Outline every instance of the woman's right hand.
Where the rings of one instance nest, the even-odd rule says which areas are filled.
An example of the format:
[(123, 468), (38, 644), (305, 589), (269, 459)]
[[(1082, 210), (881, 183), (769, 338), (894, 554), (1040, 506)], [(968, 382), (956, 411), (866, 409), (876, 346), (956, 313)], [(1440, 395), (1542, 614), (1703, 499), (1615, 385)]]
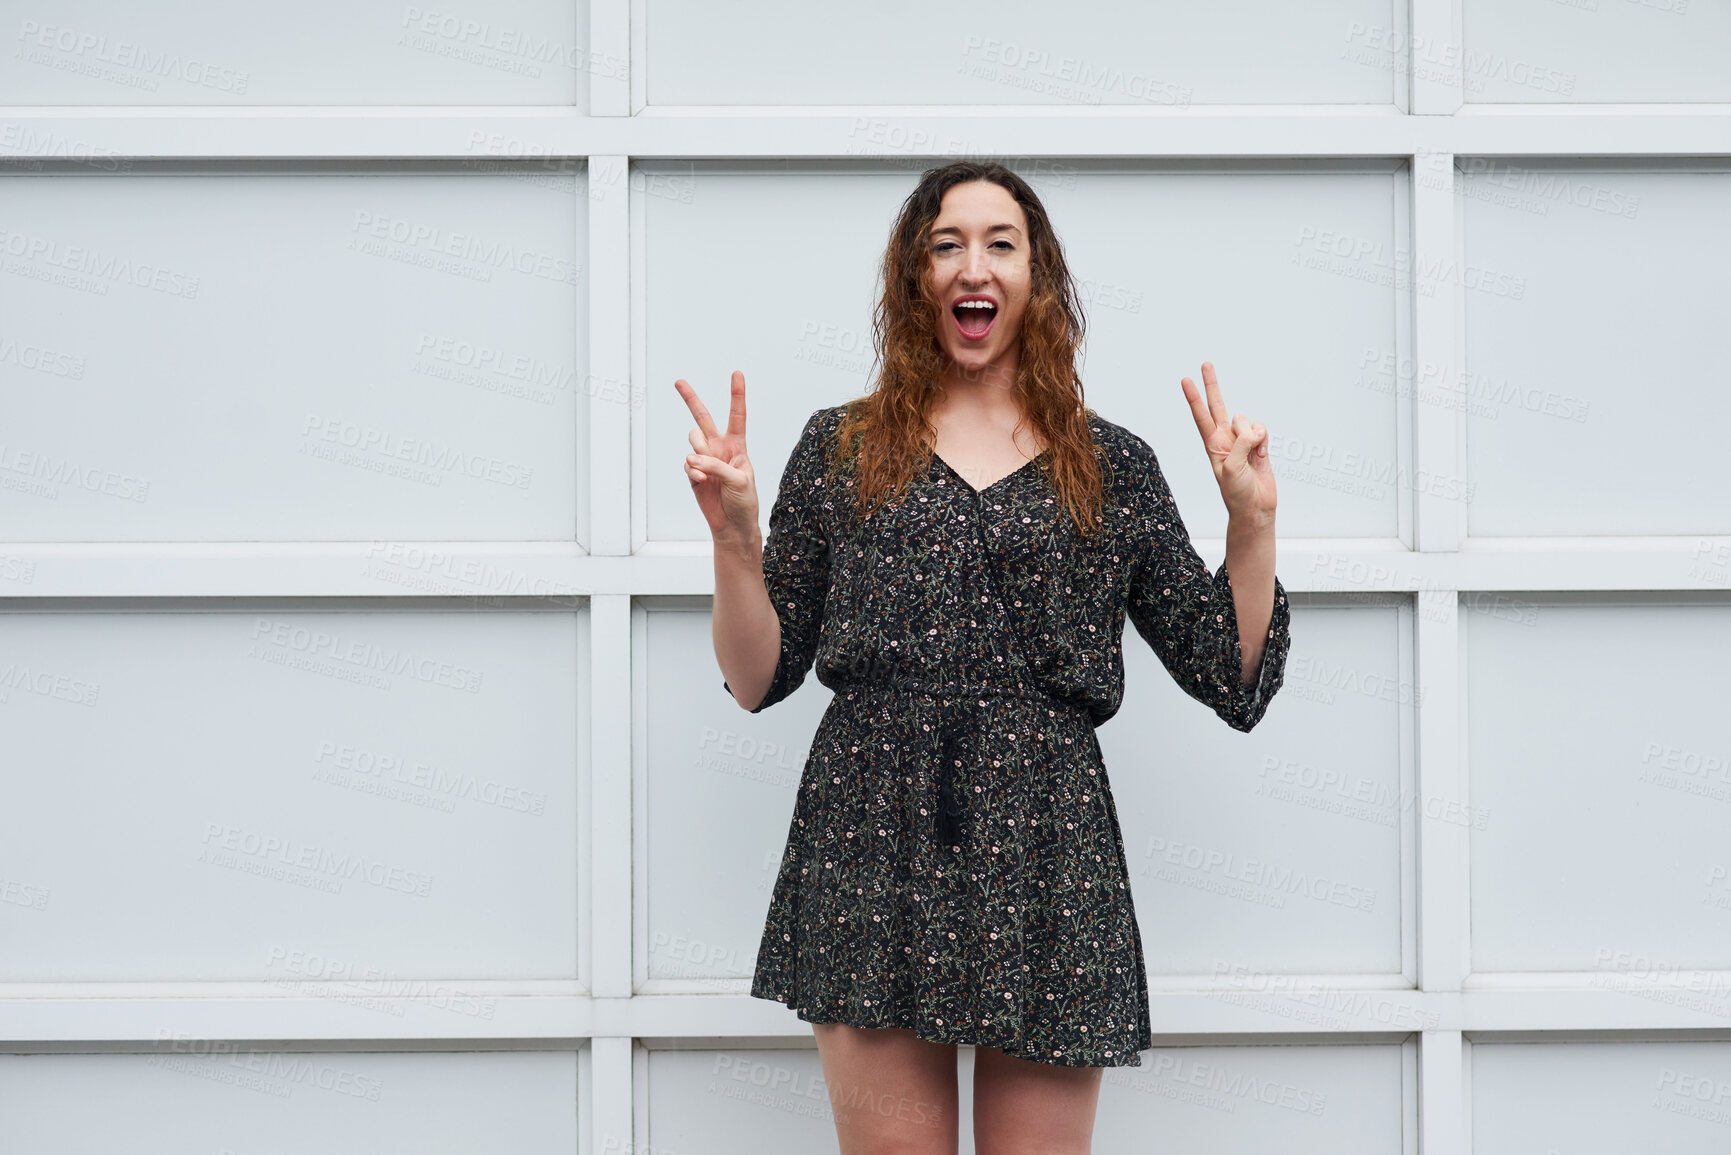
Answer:
[(685, 458), (685, 470), (714, 539), (717, 543), (751, 541), (760, 531), (754, 473), (746, 451), (746, 412), (744, 376), (737, 370), (732, 373), (729, 421), (725, 432), (717, 429), (706, 407), (685, 379), (674, 382), (698, 425), (688, 433), (693, 452)]

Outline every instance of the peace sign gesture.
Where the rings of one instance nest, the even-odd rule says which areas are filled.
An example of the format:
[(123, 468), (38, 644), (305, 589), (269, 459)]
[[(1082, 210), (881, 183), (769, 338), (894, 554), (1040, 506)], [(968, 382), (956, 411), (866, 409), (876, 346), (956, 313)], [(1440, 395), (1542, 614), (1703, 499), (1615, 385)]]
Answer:
[(1212, 362), (1204, 362), (1201, 367), (1207, 398), (1205, 405), (1191, 378), (1185, 377), (1181, 382), (1230, 516), (1242, 517), (1254, 523), (1272, 522), (1277, 500), (1275, 482), (1268, 451), (1268, 430), (1259, 422), (1252, 422), (1244, 414), (1236, 414), (1229, 421)]
[(717, 429), (708, 411), (687, 381), (679, 378), (674, 386), (685, 400), (698, 426), (688, 433), (693, 452), (685, 458), (684, 467), (696, 498), (715, 539), (734, 537), (745, 540), (758, 531), (758, 501), (753, 470), (746, 451), (746, 404), (743, 372), (735, 370), (731, 377), (731, 401), (726, 432)]

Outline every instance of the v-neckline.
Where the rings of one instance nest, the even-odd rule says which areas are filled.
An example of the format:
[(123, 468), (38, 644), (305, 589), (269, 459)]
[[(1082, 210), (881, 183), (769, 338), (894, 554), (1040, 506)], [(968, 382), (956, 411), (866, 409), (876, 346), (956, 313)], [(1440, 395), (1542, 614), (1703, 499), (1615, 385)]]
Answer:
[(941, 464), (967, 488), (976, 495), (983, 495), (1017, 476), (1025, 471), (1051, 452), (1049, 447), (1007, 474), (991, 483), (982, 489), (977, 489), (953, 466), (933, 449), (932, 457)]

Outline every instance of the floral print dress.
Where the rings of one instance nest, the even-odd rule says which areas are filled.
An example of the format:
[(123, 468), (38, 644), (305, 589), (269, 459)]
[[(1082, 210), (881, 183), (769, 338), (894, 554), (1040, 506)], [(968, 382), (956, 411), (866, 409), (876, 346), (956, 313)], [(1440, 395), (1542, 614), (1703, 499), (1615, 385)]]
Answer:
[(1279, 581), (1258, 680), (1241, 687), (1242, 651), (1226, 566), (1211, 575), (1192, 545), (1150, 445), (1091, 411), (1086, 413), (1103, 469), (1105, 533), (1085, 542), (1076, 533), (1042, 471), (1044, 454), (978, 492), (936, 454), (899, 497), (862, 520), (854, 504), (851, 464), (827, 481), (824, 473), (844, 406), (817, 410), (806, 423), (781, 479), (763, 548), (764, 581), (781, 626), (781, 655), (759, 712), (793, 693), (811, 669), (834, 693), (811, 742), (757, 957), (750, 995), (784, 1003), (807, 1022), (910, 1029), (926, 1041), (991, 1045), (1019, 1058), (1070, 1066), (1140, 1066), (1151, 1037), (1146, 975), (1121, 830), (1094, 729), (1117, 713), (1125, 689), (1122, 647), (1126, 615), (1180, 687), (1237, 730), (1250, 731), (1282, 684), (1290, 637), (1286, 591)]

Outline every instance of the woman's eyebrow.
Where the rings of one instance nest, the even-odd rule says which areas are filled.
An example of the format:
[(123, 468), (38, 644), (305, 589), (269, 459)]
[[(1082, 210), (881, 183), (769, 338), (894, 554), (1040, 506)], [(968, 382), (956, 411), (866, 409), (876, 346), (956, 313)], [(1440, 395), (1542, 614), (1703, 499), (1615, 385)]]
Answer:
[[(1019, 233), (1020, 229), (1012, 224), (1002, 223), (988, 227), (985, 232), (990, 233), (1006, 230)], [(932, 230), (932, 236), (943, 234), (961, 234), (961, 228), (953, 226), (946, 226)]]

